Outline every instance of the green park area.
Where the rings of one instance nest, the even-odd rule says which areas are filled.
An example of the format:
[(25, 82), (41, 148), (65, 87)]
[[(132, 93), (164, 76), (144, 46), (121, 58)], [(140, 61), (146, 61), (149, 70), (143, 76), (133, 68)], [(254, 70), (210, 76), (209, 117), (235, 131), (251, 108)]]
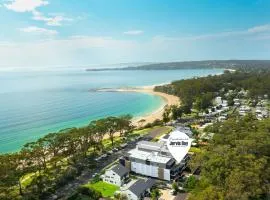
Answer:
[(110, 184), (102, 181), (99, 181), (95, 183), (90, 183), (83, 186), (87, 187), (92, 188), (101, 193), (103, 197), (113, 197), (115, 192), (120, 189), (119, 188), (119, 187), (115, 185)]

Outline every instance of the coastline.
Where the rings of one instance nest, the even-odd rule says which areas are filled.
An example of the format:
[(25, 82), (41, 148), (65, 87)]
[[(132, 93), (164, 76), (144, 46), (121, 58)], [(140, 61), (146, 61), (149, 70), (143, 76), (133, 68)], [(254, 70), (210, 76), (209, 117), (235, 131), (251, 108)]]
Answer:
[[(43, 137), (49, 133), (57, 132), (72, 127), (77, 127), (77, 128), (86, 126), (91, 121), (97, 119), (104, 118), (103, 113), (100, 113), (95, 110), (91, 115), (80, 115), (75, 117), (71, 116), (75, 113), (77, 114), (82, 111), (85, 114), (89, 107), (93, 105), (88, 102), (83, 100), (93, 100), (87, 94), (87, 98), (83, 95), (78, 98), (78, 94), (86, 94), (82, 92), (76, 93), (76, 98), (77, 102), (71, 100), (70, 93), (64, 95), (65, 98), (60, 98), (56, 95), (51, 96), (54, 98), (49, 98), (50, 101), (45, 101), (45, 98), (41, 98), (36, 101), (34, 97), (27, 101), (23, 101), (25, 107), (30, 109), (33, 113), (28, 112), (29, 118), (18, 116), (18, 119), (10, 120), (12, 122), (4, 124), (4, 129), (1, 130), (1, 134), (5, 135), (0, 142), (1, 142), (1, 151), (6, 153), (19, 151), (24, 144), (28, 142), (35, 141), (38, 139)], [(174, 103), (169, 103), (167, 98), (163, 95), (170, 96), (162, 93), (154, 92), (153, 91), (154, 86), (162, 85), (171, 83), (171, 81), (181, 79), (190, 79), (185, 76), (206, 76), (210, 74), (215, 75), (218, 71), (211, 71), (198, 70), (198, 71), (181, 75), (183, 71), (179, 71), (179, 78), (155, 78), (155, 74), (150, 76), (147, 75), (147, 79), (153, 79), (156, 83), (140, 81), (141, 86), (135, 85), (135, 83), (138, 84), (138, 80), (132, 80), (131, 84), (116, 83), (119, 86), (127, 85), (127, 87), (119, 88), (119, 91), (147, 93), (153, 98), (153, 95), (159, 96), (158, 101), (148, 107), (142, 107), (146, 109), (140, 109), (138, 114), (132, 118), (133, 124), (138, 125), (138, 121), (142, 119), (147, 120), (144, 124), (155, 121), (157, 119), (162, 119), (163, 110), (165, 105), (174, 105)], [(82, 89), (80, 85), (80, 90), (92, 92), (107, 91), (117, 92), (114, 84), (107, 84), (105, 85), (100, 83), (89, 88), (88, 86)], [(8, 114), (11, 116), (19, 114), (16, 106), (14, 107), (11, 106), (12, 101), (6, 105), (7, 109), (11, 108), (13, 112)], [(51, 93), (50, 89), (44, 93), (42, 89), (41, 95), (46, 95)], [(51, 72), (47, 74), (42, 73), (43, 76), (51, 77)], [(37, 102), (34, 108), (30, 100)], [(4, 100), (9, 100), (9, 95), (5, 95)], [(48, 117), (42, 114), (44, 111), (48, 112)], [(60, 86), (52, 84), (56, 90)], [(126, 112), (129, 113), (136, 112), (136, 109), (131, 109), (132, 112)], [(28, 119), (29, 123), (21, 123)], [(64, 76), (68, 81), (71, 77)], [(119, 116), (118, 113), (109, 115)], [(57, 118), (57, 122), (53, 120), (53, 117)], [(171, 73), (165, 76), (172, 77)], [(37, 116), (32, 118), (30, 124), (30, 117)], [(77, 80), (81, 80), (79, 75)], [(72, 107), (72, 112), (67, 112), (71, 109)], [(95, 79), (92, 82), (99, 81)], [(13, 94), (17, 94), (15, 90)], [(68, 116), (70, 118), (62, 118)], [(154, 84), (156, 85), (149, 86), (149, 85)], [(143, 75), (140, 72), (139, 75)], [(53, 101), (57, 103), (51, 103)]]
[(151, 123), (158, 119), (161, 120), (162, 118), (162, 116), (166, 106), (170, 106), (175, 105), (179, 106), (180, 104), (180, 99), (176, 96), (170, 95), (165, 93), (159, 92), (154, 91), (155, 86), (158, 86), (156, 85), (153, 85), (149, 86), (135, 87), (129, 88), (109, 89), (98, 90), (101, 91), (121, 92), (135, 92), (144, 93), (152, 95), (155, 95), (160, 97), (164, 100), (164, 104), (163, 104), (156, 110), (152, 112), (132, 119), (132, 121), (133, 125), (138, 126), (140, 120), (144, 119), (145, 121), (144, 123), (140, 123), (141, 126), (148, 124), (146, 123)]

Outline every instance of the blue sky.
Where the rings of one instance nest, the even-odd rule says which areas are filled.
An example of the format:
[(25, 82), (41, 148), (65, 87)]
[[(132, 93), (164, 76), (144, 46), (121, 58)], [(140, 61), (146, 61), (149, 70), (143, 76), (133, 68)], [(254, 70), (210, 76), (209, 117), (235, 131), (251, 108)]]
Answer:
[(85, 66), (93, 64), (102, 64), (132, 62), (159, 62), (216, 59), (270, 59), (270, 0), (203, 0), (111, 0), (0, 0), (0, 67), (44, 67), (67, 66)]

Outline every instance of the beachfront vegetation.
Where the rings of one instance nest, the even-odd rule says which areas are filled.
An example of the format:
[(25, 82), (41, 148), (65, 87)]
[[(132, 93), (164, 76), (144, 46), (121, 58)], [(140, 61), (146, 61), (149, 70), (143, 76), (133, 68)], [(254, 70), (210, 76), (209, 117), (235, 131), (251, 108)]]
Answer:
[(243, 118), (234, 117), (222, 123), (216, 123), (210, 128), (211, 132), (215, 133), (212, 140), (210, 140), (208, 145), (202, 148), (202, 151), (197, 152), (190, 165), (193, 170), (197, 169), (201, 169), (201, 176), (199, 181), (193, 180), (188, 183), (188, 187), (189, 191), (192, 190), (189, 200), (230, 200), (239, 199), (243, 200), (258, 199), (269, 199), (270, 179), (270, 120), (259, 121), (252, 115), (248, 115)]
[[(28, 143), (24, 145), (20, 152), (9, 154), (4, 154), (0, 155), (0, 199), (42, 199), (54, 192), (54, 190), (62, 186), (67, 182), (72, 180), (81, 173), (83, 169), (95, 167), (94, 157), (105, 150), (104, 139), (107, 135), (112, 147), (115, 145), (115, 138), (117, 133), (120, 137), (127, 137), (132, 131), (131, 116), (127, 115), (120, 117), (108, 117), (104, 119), (93, 121), (87, 126), (80, 128), (72, 128), (63, 130), (57, 133), (51, 133), (40, 139), (35, 142)], [(81, 190), (78, 195), (84, 195)]]

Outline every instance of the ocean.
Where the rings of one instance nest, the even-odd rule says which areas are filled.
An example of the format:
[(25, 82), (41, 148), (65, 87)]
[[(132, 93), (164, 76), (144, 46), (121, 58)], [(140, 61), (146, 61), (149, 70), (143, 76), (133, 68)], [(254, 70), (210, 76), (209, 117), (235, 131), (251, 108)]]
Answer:
[(20, 149), (25, 143), (33, 141), (51, 132), (55, 132), (65, 128), (82, 126), (87, 125), (90, 121), (108, 116), (117, 116), (125, 114), (130, 114), (135, 117), (141, 116), (154, 111), (165, 103), (161, 97), (142, 93), (122, 92), (96, 92), (95, 89), (143, 86), (166, 83), (176, 80), (185, 79), (197, 76), (204, 76), (222, 73), (223, 69), (195, 69), (148, 71), (142, 71), (138, 70), (130, 71), (87, 71), (80, 69), (76, 70), (30, 71), (0, 71), (0, 153), (14, 152)]

